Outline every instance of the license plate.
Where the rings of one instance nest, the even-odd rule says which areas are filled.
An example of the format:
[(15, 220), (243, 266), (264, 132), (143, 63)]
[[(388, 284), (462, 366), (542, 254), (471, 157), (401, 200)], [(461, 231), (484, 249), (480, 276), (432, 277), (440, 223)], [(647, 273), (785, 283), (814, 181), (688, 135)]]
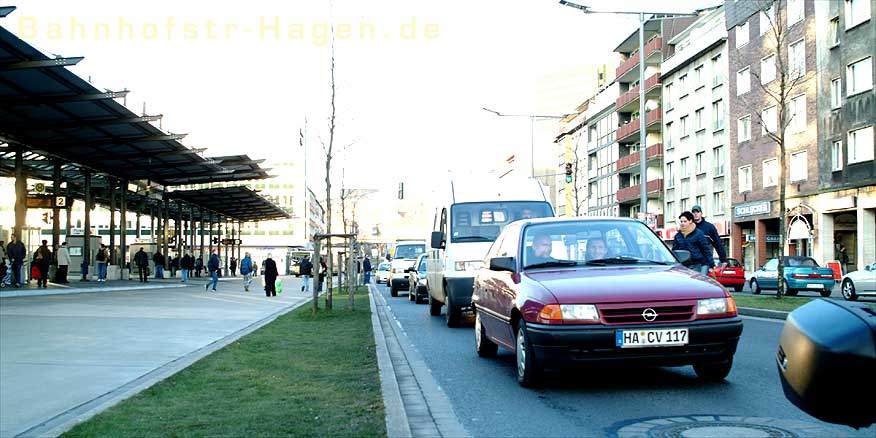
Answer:
[(724, 269), (722, 272), (725, 274), (736, 274), (737, 272), (735, 270), (729, 269)]
[(823, 289), (827, 288), (827, 286), (822, 284), (808, 284), (806, 285), (807, 289)]
[(620, 330), (616, 331), (616, 346), (623, 348), (630, 348), (660, 346), (679, 346), (688, 344), (688, 328), (674, 328), (672, 329), (630, 330)]

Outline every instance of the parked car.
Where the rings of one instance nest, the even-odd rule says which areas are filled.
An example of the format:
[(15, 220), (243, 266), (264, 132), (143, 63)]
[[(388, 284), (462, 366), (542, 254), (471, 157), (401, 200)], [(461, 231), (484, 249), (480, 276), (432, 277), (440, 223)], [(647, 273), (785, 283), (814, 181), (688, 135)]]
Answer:
[(482, 357), (494, 356), (499, 345), (516, 353), (517, 380), (523, 386), (534, 386), (544, 368), (571, 363), (609, 364), (619, 362), (651, 366), (693, 366), (699, 377), (709, 380), (722, 380), (729, 374), (743, 326), (733, 298), (727, 290), (714, 280), (682, 266), (690, 257), (689, 251), (670, 252), (660, 239), (644, 224), (633, 219), (611, 218), (546, 218), (518, 221), (507, 225), (490, 249), (474, 281), (475, 335), (476, 352)]
[[(835, 284), (833, 269), (826, 267), (820, 267), (816, 261), (810, 257), (800, 256), (785, 256), (784, 280), (786, 285), (785, 292), (787, 296), (795, 296), (801, 291), (815, 291), (820, 293), (822, 297), (829, 297)], [(754, 294), (759, 294), (764, 290), (778, 290), (778, 258), (773, 258), (759, 269), (755, 271), (749, 281), (751, 289)]]
[(389, 277), (390, 267), (390, 262), (383, 262), (378, 265), (376, 276), (376, 281), (378, 284), (383, 283), (387, 283)]
[(426, 273), (427, 259), (428, 258), (427, 254), (422, 254), (416, 259), (415, 268), (410, 268), (409, 285), (409, 300), (413, 301), (417, 304), (428, 302), (428, 293)]
[(864, 270), (855, 271), (847, 274), (841, 279), (841, 289), (843, 297), (847, 300), (852, 301), (857, 300), (858, 296), (876, 296), (876, 261), (870, 265), (866, 266)]
[(712, 268), (709, 272), (709, 276), (712, 277), (721, 284), (728, 288), (732, 288), (737, 292), (741, 292), (746, 282), (744, 267), (737, 259), (727, 258), (727, 266), (721, 268), (721, 264), (719, 259), (715, 259), (715, 268)]

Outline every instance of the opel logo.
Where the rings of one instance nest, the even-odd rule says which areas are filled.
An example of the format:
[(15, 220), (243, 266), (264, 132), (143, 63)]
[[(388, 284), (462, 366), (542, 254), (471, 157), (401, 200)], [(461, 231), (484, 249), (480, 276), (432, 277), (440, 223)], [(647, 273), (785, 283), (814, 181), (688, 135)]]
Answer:
[(651, 308), (647, 308), (643, 311), (642, 315), (645, 320), (649, 322), (650, 322), (654, 321), (657, 317), (658, 315), (656, 311)]

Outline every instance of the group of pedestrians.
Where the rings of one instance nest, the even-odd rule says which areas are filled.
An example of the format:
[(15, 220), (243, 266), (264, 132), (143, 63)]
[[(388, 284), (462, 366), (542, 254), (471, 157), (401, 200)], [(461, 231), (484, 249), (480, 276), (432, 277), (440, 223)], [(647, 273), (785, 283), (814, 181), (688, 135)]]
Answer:
[[(53, 263), (58, 266), (56, 273), (56, 283), (66, 283), (67, 268), (70, 262), (69, 254), (66, 249), (66, 241), (61, 247), (56, 254), (48, 247), (47, 240), (42, 240), (41, 244), (31, 256), (30, 277), (37, 280), (37, 288), (47, 288), (49, 276), (49, 268)], [(27, 257), (27, 251), (23, 243), (13, 233), (10, 237), (10, 242), (5, 246), (0, 241), (0, 281), (5, 285), (11, 285), (16, 288), (20, 288), (24, 280), (22, 270), (25, 265)]]
[(678, 218), (679, 232), (675, 234), (672, 250), (686, 250), (690, 252), (690, 259), (688, 263), (688, 267), (705, 275), (715, 266), (713, 254), (713, 248), (717, 252), (722, 269), (727, 265), (726, 251), (715, 226), (704, 218), (701, 206), (695, 204), (690, 211), (682, 212)]

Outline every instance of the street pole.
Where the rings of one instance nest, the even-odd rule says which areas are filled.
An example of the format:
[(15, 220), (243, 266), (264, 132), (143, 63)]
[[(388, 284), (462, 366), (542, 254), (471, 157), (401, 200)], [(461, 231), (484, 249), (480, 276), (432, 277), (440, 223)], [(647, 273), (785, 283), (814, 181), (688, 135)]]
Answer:
[(645, 14), (640, 12), (639, 15), (640, 22), (639, 27), (639, 64), (640, 80), (639, 78), (640, 120), (640, 212), (644, 215), (647, 211), (647, 187), (646, 140), (646, 126), (645, 83), (645, 45), (644, 41), (645, 19)]

